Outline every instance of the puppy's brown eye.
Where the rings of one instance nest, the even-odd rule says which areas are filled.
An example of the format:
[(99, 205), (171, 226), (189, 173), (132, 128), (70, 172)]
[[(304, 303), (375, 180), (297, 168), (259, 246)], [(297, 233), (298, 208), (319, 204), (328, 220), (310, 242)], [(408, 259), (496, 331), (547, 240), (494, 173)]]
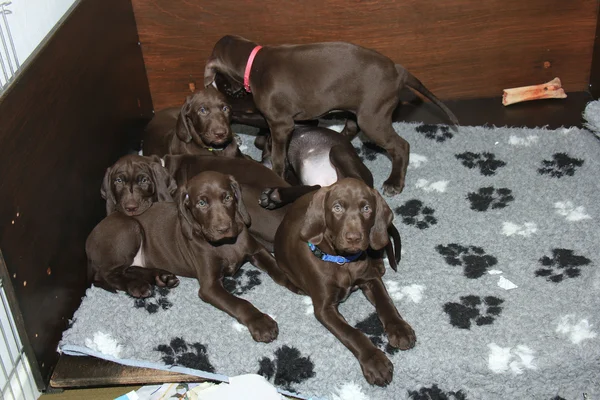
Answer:
[(363, 210), (361, 211), (366, 213), (371, 211), (371, 207), (369, 205), (365, 205), (362, 209)]
[(200, 207), (205, 207), (209, 204), (204, 200), (199, 200), (197, 204)]
[(342, 206), (339, 204), (335, 204), (332, 209), (333, 211), (337, 213), (341, 213), (343, 210)]
[(233, 197), (229, 194), (227, 194), (224, 199), (224, 202), (229, 202), (233, 200)]

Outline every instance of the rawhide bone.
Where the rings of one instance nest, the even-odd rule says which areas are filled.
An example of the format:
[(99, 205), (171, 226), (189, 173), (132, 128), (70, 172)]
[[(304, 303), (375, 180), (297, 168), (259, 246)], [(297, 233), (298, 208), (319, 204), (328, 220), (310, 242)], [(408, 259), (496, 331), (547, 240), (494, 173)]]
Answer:
[(567, 96), (562, 87), (560, 79), (557, 77), (547, 83), (536, 85), (513, 88), (508, 89), (504, 89), (503, 93), (502, 104), (505, 106), (521, 102), (534, 100), (554, 98), (566, 98)]

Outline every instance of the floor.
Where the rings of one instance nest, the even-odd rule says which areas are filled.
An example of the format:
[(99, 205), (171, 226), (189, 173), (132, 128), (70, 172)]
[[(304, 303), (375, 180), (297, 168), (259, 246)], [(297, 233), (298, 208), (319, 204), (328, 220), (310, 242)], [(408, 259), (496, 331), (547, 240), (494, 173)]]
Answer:
[[(516, 104), (506, 107), (501, 104), (501, 98), (450, 101), (444, 102), (456, 115), (461, 125), (516, 126), (536, 127), (543, 126), (554, 129), (564, 126), (574, 126), (581, 127), (583, 122), (582, 113), (587, 103), (593, 99), (588, 92), (569, 93), (569, 98), (558, 100), (543, 100)], [(70, 357), (62, 355), (50, 382), (51, 386), (60, 390), (72, 387), (98, 387), (114, 385), (156, 384), (166, 382), (198, 381), (196, 377), (144, 369), (128, 367), (89, 357)], [(413, 96), (403, 106), (399, 107), (394, 116), (394, 121), (423, 122), (430, 124), (447, 123), (442, 112), (429, 102), (421, 102)], [(110, 388), (78, 390), (68, 389), (61, 393), (43, 395), (41, 399), (113, 399), (140, 386), (117, 386)]]

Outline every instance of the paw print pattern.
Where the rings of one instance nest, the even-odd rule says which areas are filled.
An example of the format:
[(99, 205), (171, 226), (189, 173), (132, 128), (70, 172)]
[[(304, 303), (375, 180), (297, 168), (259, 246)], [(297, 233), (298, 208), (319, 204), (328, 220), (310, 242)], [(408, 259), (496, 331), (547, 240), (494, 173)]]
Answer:
[(262, 280), (260, 278), (261, 272), (253, 269), (247, 271), (241, 267), (234, 276), (230, 277), (225, 277), (223, 280), (223, 285), (226, 290), (233, 294), (239, 296), (245, 294), (250, 291), (255, 287), (261, 284)]
[(466, 167), (470, 169), (479, 168), (481, 175), (488, 176), (495, 175), (497, 169), (506, 165), (505, 161), (497, 160), (495, 154), (486, 152), (482, 153), (464, 152), (466, 153), (456, 154), (455, 157), (459, 160), (461, 160), (462, 164)]
[(470, 295), (460, 297), (460, 303), (455, 303), (451, 302), (444, 305), (444, 311), (449, 315), (451, 324), (456, 327), (462, 329), (470, 329), (472, 319), (479, 326), (492, 324), (497, 316), (499, 316), (502, 310), (500, 306), (505, 300), (492, 296), (481, 298), (478, 296)]
[(448, 126), (443, 126), (424, 124), (416, 127), (416, 131), (424, 135), (427, 139), (434, 140), (441, 143), (449, 139), (453, 138), (453, 134), (450, 131)]
[(161, 352), (163, 362), (168, 365), (178, 366), (178, 365), (198, 370), (209, 372), (215, 372), (215, 369), (209, 361), (206, 346), (199, 343), (188, 344), (183, 338), (177, 337), (172, 339), (169, 345), (160, 345), (155, 348), (155, 351)]
[(377, 157), (377, 155), (381, 154), (385, 154), (385, 150), (381, 147), (372, 142), (363, 142), (362, 147), (354, 147), (362, 162), (366, 160), (370, 161), (374, 161)]
[(565, 249), (552, 249), (552, 257), (544, 256), (539, 259), (539, 263), (544, 267), (539, 269), (534, 273), (538, 277), (545, 277), (547, 281), (558, 283), (562, 281), (566, 278), (574, 278), (580, 276), (581, 270), (579, 267), (591, 264), (591, 260), (583, 256), (575, 255), (573, 250)]
[(467, 400), (466, 394), (461, 391), (456, 392), (452, 391), (448, 392), (444, 392), (435, 384), (431, 387), (423, 387), (418, 391), (409, 391), (409, 399), (412, 400)]
[(573, 176), (576, 170), (584, 164), (584, 160), (576, 158), (571, 158), (567, 153), (555, 153), (552, 160), (543, 160), (542, 165), (538, 170), (539, 175), (548, 175), (555, 178), (561, 178), (566, 175)]
[(259, 369), (258, 374), (273, 382), (277, 386), (281, 387), (287, 390), (293, 392), (292, 384), (303, 382), (315, 376), (313, 363), (309, 357), (302, 357), (298, 349), (284, 345), (275, 351), (275, 359), (274, 361), (266, 357), (262, 358), (259, 362)]
[(497, 264), (497, 259), (490, 255), (486, 254), (483, 248), (476, 246), (464, 246), (452, 243), (446, 246), (442, 245), (435, 246), (438, 253), (443, 256), (447, 264), (454, 266), (464, 266), (464, 275), (470, 279), (477, 279), (484, 275), (488, 270), (490, 268)]
[(437, 220), (434, 216), (435, 210), (422, 204), (421, 200), (413, 199), (407, 201), (404, 205), (400, 206), (395, 209), (395, 214), (402, 216), (402, 222), (405, 224), (414, 226), (420, 229), (426, 229), (433, 225), (437, 224)]
[(505, 208), (509, 202), (515, 201), (511, 190), (507, 188), (495, 188), (491, 186), (481, 188), (476, 192), (472, 192), (467, 195), (467, 199), (470, 201), (472, 210), (483, 212), (488, 210), (491, 206), (492, 209), (498, 209)]
[(160, 309), (165, 310), (171, 308), (173, 304), (169, 300), (167, 297), (170, 292), (170, 289), (166, 287), (153, 287), (152, 293), (149, 297), (145, 298), (136, 298), (134, 302), (134, 308), (144, 308), (148, 313), (153, 314), (157, 313)]
[(355, 327), (367, 335), (373, 344), (377, 347), (389, 354), (392, 355), (400, 350), (389, 345), (383, 326), (376, 313), (372, 313), (371, 315), (362, 321), (356, 324)]

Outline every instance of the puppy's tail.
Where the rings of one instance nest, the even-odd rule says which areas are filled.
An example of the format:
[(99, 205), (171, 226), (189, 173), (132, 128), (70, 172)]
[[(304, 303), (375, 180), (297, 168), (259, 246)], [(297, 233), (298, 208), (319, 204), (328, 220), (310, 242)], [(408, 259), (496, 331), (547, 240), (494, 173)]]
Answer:
[(456, 117), (450, 109), (430, 91), (414, 76), (402, 66), (398, 64), (394, 65), (400, 76), (404, 78), (404, 81), (407, 86), (417, 91), (423, 95), (440, 108), (449, 118), (453, 125), (459, 125), (458, 119)]
[[(392, 269), (397, 272), (397, 266), (401, 259), (401, 241), (399, 233), (395, 226), (392, 224), (388, 229), (388, 234), (392, 240), (385, 248), (387, 257), (389, 262)], [(393, 246), (391, 245), (393, 241)]]

